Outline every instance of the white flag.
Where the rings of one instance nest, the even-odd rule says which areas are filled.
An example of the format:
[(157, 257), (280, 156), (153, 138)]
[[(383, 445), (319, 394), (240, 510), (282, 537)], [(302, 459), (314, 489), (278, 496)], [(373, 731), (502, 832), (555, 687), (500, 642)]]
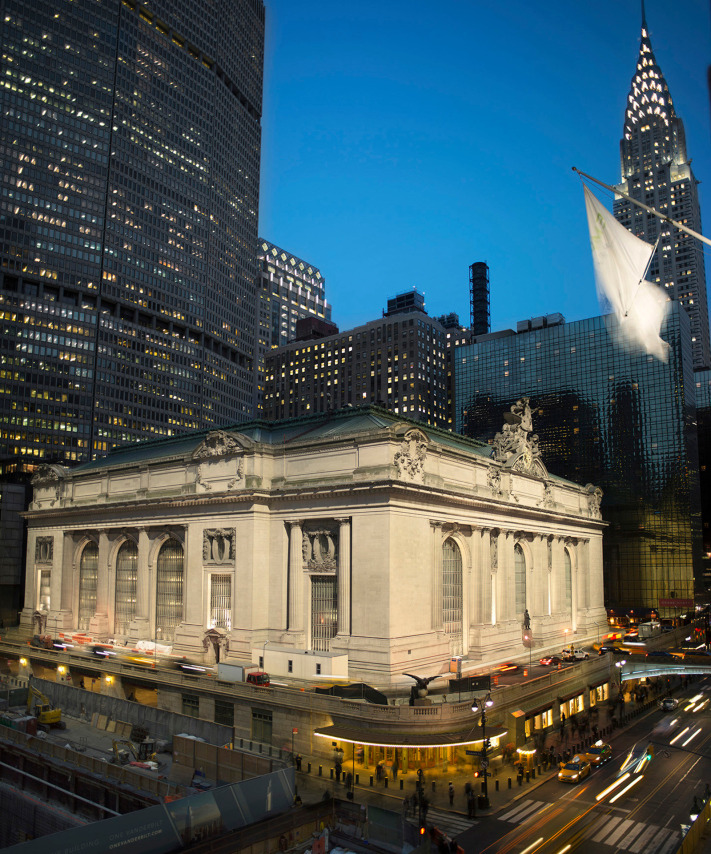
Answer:
[(620, 342), (630, 350), (641, 350), (663, 361), (667, 360), (668, 344), (661, 339), (660, 331), (669, 307), (669, 300), (659, 287), (643, 279), (655, 248), (634, 235), (618, 222), (585, 185), (583, 185), (597, 287), (599, 298), (611, 305), (618, 323)]

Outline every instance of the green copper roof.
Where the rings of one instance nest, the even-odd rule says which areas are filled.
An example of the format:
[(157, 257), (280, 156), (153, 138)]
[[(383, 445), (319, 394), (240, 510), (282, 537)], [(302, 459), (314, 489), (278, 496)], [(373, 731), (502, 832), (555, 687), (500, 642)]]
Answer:
[(113, 450), (106, 456), (72, 469), (72, 474), (81, 474), (106, 468), (184, 458), (192, 455), (208, 435), (217, 431), (240, 434), (256, 443), (275, 446), (321, 439), (333, 439), (370, 432), (377, 433), (399, 424), (405, 423), (420, 430), (436, 443), (480, 456), (490, 457), (490, 448), (487, 444), (416, 421), (398, 416), (376, 405), (358, 408), (349, 408), (279, 421), (258, 420), (193, 432), (165, 439), (128, 444)]

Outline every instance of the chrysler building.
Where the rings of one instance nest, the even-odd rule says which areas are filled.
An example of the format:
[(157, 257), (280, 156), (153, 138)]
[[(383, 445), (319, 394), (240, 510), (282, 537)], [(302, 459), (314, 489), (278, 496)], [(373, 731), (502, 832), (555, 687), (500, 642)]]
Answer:
[[(701, 218), (696, 179), (687, 154), (683, 122), (676, 114), (666, 81), (655, 59), (648, 32), (643, 6), (640, 50), (626, 105), (623, 137), (620, 143), (621, 163), (621, 182), (615, 189), (701, 234)], [(690, 316), (694, 369), (711, 367), (711, 356), (704, 258), (701, 242), (620, 196), (614, 200), (614, 214), (617, 220), (638, 237), (652, 244), (659, 241), (646, 278), (658, 284), (672, 298), (680, 301)]]

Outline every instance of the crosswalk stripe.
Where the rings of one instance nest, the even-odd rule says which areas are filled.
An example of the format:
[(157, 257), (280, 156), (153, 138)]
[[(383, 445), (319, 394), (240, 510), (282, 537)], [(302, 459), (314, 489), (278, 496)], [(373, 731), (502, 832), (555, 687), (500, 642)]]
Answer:
[(621, 820), (621, 817), (613, 817), (609, 819), (609, 820), (598, 834), (593, 838), (593, 842), (601, 842), (610, 832)]
[(637, 836), (646, 828), (646, 824), (635, 822), (635, 825), (630, 831), (620, 845), (621, 848), (629, 848), (634, 841)]
[(663, 842), (661, 847), (658, 850), (657, 854), (668, 854), (668, 852), (675, 851), (678, 849), (680, 838), (680, 833), (677, 831), (671, 831), (669, 837)]
[(654, 825), (650, 825), (646, 829), (638, 838), (636, 842), (628, 848), (634, 854), (639, 854), (643, 849), (647, 843), (647, 841), (659, 831), (658, 827)]
[(541, 801), (533, 801), (533, 802), (526, 800), (522, 804), (517, 806), (512, 810), (501, 816), (499, 816), (500, 820), (511, 822), (523, 821), (531, 813), (538, 810), (545, 802)]
[(427, 813), (427, 822), (428, 826), (433, 825), (446, 832), (451, 836), (469, 829), (469, 828), (478, 823), (475, 819), (469, 819), (466, 817), (436, 809), (430, 808)]
[(613, 833), (604, 840), (604, 844), (609, 845), (614, 845), (635, 823), (632, 819), (626, 819), (613, 831)]

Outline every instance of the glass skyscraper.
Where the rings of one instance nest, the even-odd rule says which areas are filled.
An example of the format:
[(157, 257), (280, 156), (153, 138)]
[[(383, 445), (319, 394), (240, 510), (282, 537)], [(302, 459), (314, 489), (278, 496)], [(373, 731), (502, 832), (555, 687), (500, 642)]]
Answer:
[(701, 536), (698, 455), (695, 422), (695, 388), (689, 318), (679, 302), (673, 303), (661, 336), (671, 345), (667, 364), (647, 355), (632, 355), (616, 347), (607, 329), (609, 318), (597, 317), (571, 323), (560, 323), (516, 333), (480, 336), (477, 342), (457, 349), (454, 357), (458, 432), (490, 442), (503, 423), (503, 414), (521, 396), (530, 396), (534, 427), (548, 472), (584, 484), (591, 483), (603, 489), (602, 513), (609, 526), (604, 535), (605, 602), (612, 607), (661, 609), (659, 613), (673, 615), (676, 609), (661, 603), (675, 599), (683, 602), (693, 599), (695, 574), (700, 578)]
[[(626, 105), (623, 137), (620, 143), (621, 163), (621, 182), (616, 189), (697, 232), (702, 232), (697, 184), (687, 152), (683, 122), (676, 113), (666, 81), (653, 53), (646, 22), (643, 16), (640, 50)], [(705, 267), (702, 244), (699, 240), (672, 226), (623, 197), (617, 197), (613, 206), (615, 217), (632, 233), (651, 244), (659, 243), (651, 263), (647, 279), (658, 284), (670, 297), (682, 303), (690, 316), (694, 365), (697, 369), (711, 367), (711, 355)]]
[(133, 439), (167, 435), (252, 418), (255, 408), (258, 319), (256, 265), (265, 7), (260, 0), (33, 0), (4, 0), (1, 36), (0, 215), (0, 459), (83, 461)]

